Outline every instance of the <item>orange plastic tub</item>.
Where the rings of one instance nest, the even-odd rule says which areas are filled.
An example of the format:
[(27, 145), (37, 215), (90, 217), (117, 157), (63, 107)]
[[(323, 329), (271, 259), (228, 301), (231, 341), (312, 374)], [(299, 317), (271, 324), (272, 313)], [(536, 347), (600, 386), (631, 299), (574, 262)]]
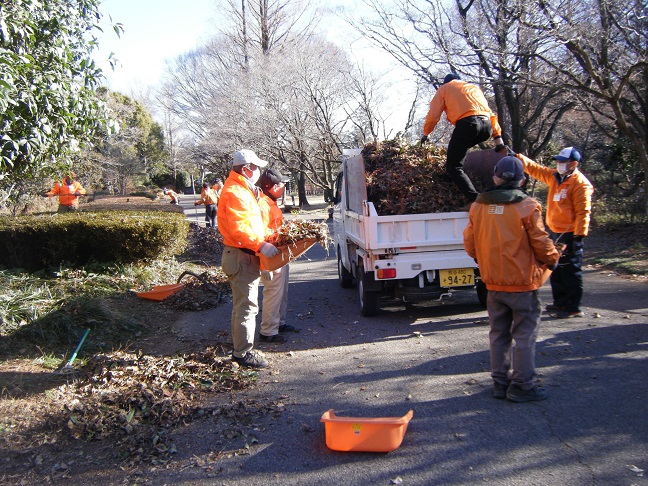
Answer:
[(280, 253), (271, 258), (267, 258), (260, 254), (259, 255), (261, 263), (263, 269), (270, 271), (275, 270), (295, 260), (313, 246), (318, 241), (315, 239), (309, 239), (311, 238), (297, 241), (289, 245), (278, 247)]
[(390, 452), (398, 448), (401, 444), (410, 421), (413, 416), (413, 409), (402, 417), (369, 418), (347, 417), (336, 417), (332, 408), (322, 415), (321, 420), (325, 425), (326, 444), (329, 449), (340, 451)]
[(184, 284), (178, 283), (179, 284), (174, 284), (157, 286), (150, 290), (151, 291), (137, 293), (138, 297), (147, 299), (152, 300), (161, 301), (167, 298), (177, 292), (183, 288)]

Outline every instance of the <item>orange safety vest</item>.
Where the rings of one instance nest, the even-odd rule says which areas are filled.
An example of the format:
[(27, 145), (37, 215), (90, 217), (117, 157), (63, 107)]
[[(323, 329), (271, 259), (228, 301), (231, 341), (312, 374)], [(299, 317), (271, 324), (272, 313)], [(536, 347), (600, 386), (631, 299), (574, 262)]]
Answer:
[(502, 131), (496, 115), (491, 112), (487, 101), (482, 91), (476, 85), (459, 80), (454, 80), (440, 86), (431, 101), (429, 111), (426, 118), (423, 130), (423, 135), (429, 135), (435, 128), (444, 110), (448, 121), (454, 126), (458, 120), (470, 116), (486, 116), (490, 118), (493, 138), (501, 136)]
[(246, 178), (235, 171), (231, 171), (222, 189), (217, 212), (217, 220), (218, 228), (223, 237), (224, 244), (232, 247), (249, 249), (258, 252), (264, 241), (266, 227), (263, 221), (260, 206), (256, 196), (248, 186)]

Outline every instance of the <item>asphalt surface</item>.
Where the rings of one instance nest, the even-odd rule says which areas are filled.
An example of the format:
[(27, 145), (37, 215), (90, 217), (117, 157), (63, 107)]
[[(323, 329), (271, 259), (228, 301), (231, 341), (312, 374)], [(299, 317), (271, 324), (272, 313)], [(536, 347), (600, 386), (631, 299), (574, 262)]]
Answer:
[[(451, 301), (410, 307), (387, 305), (377, 317), (360, 317), (356, 289), (343, 289), (338, 285), (335, 255), (316, 245), (291, 265), (288, 321), (302, 330), (288, 335), (288, 344), (258, 346), (271, 361), (271, 367), (260, 372), (256, 389), (240, 395), (241, 399), (255, 397), (283, 402), (285, 412), (259, 418), (250, 434), (240, 440), (249, 446), (244, 453), (224, 454), (208, 422), (190, 424), (178, 437), (177, 464), (192, 464), (183, 468), (155, 469), (147, 478), (155, 484), (343, 485), (456, 485), (488, 483), (502, 485), (648, 485), (648, 421), (648, 285), (589, 267), (585, 271), (584, 319), (557, 320), (543, 315), (537, 347), (537, 369), (551, 396), (546, 401), (518, 404), (492, 398), (489, 368), (487, 315), (472, 291)], [(339, 417), (402, 417), (409, 409), (415, 412), (400, 447), (391, 453), (339, 452), (327, 449), (322, 414), (332, 408)], [(208, 339), (217, 332), (229, 331), (230, 304), (209, 311), (188, 314), (176, 326), (179, 339)], [(550, 288), (546, 284), (540, 291), (544, 305), (550, 302)]]

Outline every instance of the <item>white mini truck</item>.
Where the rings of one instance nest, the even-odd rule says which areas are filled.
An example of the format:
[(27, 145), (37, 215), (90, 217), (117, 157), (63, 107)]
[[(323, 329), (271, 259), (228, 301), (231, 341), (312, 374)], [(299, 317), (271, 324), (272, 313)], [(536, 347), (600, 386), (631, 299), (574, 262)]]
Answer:
[(355, 278), (359, 293), (360, 309), (362, 316), (372, 316), (379, 312), (381, 297), (390, 297), (408, 303), (439, 300), (452, 297), (453, 292), (476, 289), (480, 303), (485, 306), (487, 295), (485, 285), (481, 282), (475, 261), (465, 251), (463, 245), (463, 231), (468, 222), (468, 212), (456, 212), (379, 216), (372, 202), (367, 201), (367, 192), (363, 158), (360, 149), (343, 150), (341, 171), (336, 181), (333, 216), (335, 246), (337, 257), (339, 284), (345, 288), (352, 287)]

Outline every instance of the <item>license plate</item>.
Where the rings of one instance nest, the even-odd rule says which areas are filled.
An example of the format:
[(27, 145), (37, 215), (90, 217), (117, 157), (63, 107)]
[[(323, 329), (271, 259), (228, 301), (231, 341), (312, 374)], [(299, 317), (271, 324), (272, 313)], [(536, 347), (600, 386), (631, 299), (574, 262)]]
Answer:
[(458, 269), (452, 269), (440, 270), (440, 281), (442, 287), (457, 287), (474, 285), (474, 272), (472, 268), (460, 268)]

